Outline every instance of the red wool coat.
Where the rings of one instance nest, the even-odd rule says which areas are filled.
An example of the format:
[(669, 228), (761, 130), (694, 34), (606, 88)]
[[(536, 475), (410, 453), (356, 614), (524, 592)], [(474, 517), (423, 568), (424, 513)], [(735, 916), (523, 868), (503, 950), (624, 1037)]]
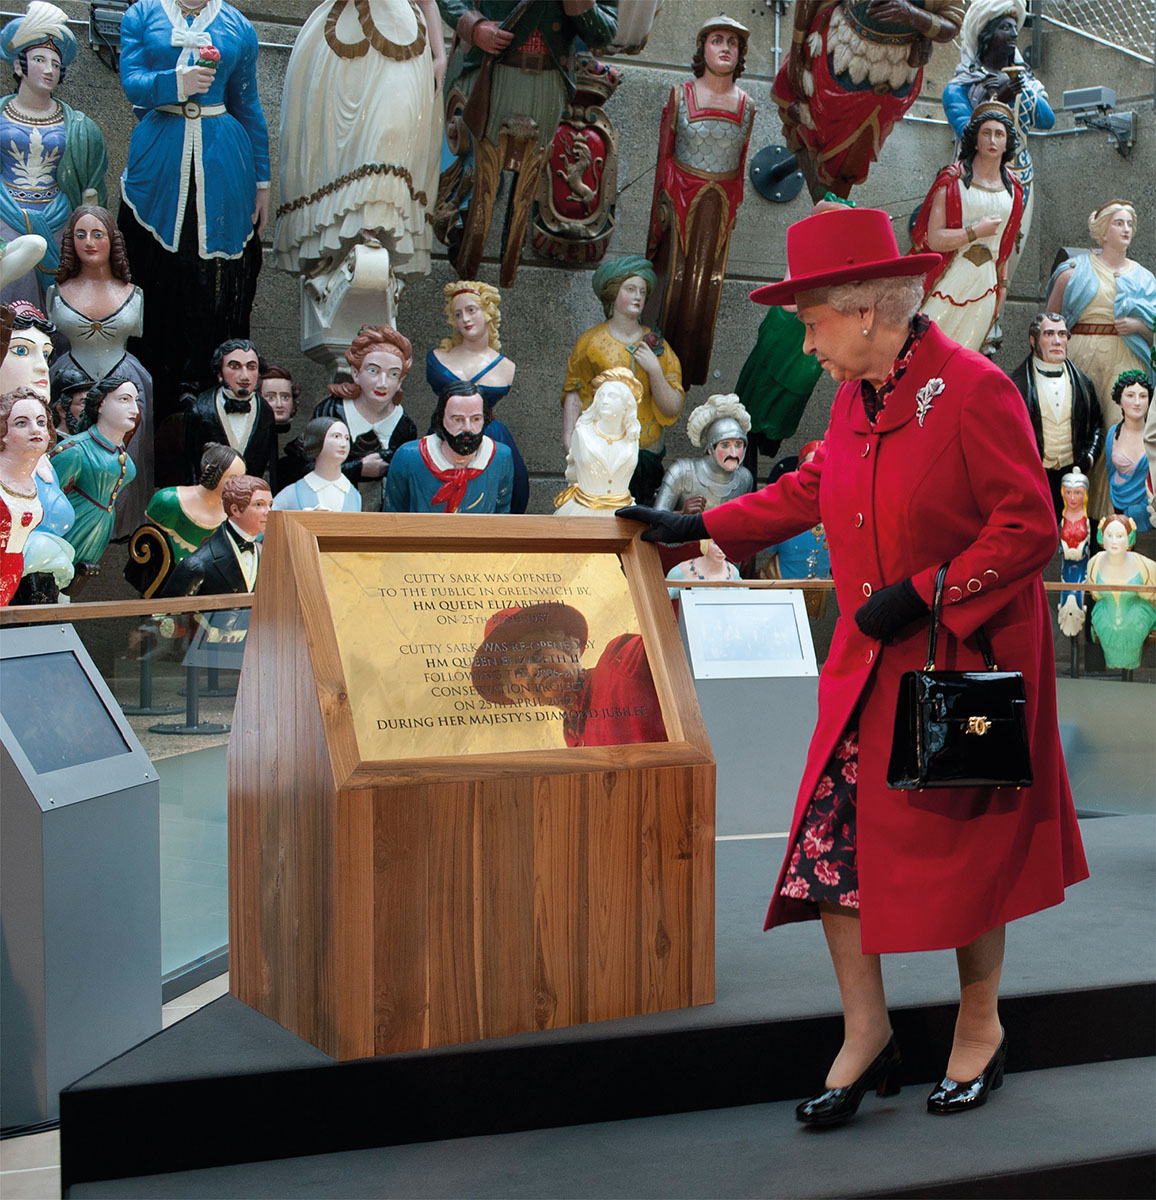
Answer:
[[(1039, 575), (1057, 545), (1055, 517), (1025, 407), (1006, 375), (982, 356), (950, 342), (932, 323), (873, 430), (862, 407), (859, 383), (843, 383), (836, 394), (823, 446), (812, 461), (774, 484), (705, 512), (709, 533), (735, 561), (823, 521), (841, 613), (819, 684), (819, 714), (798, 796), (788, 856), (819, 778), (845, 728), (859, 711), (857, 838), (862, 947), (865, 953), (942, 949), (966, 944), (995, 926), (1061, 902), (1065, 887), (1088, 875), (1058, 734), (1051, 621)], [(942, 625), (937, 665), (944, 669), (984, 669), (972, 634), (981, 623), (989, 634), (998, 666), (1024, 672), (1034, 784), (1026, 789), (944, 789), (910, 792), (888, 789), (885, 782), (900, 675), (926, 660), (927, 621), (919, 622), (888, 647), (861, 634), (852, 615), (873, 589), (910, 578), (929, 604), (937, 567), (949, 560)], [(817, 916), (815, 906), (780, 896), (781, 870), (764, 927)]]

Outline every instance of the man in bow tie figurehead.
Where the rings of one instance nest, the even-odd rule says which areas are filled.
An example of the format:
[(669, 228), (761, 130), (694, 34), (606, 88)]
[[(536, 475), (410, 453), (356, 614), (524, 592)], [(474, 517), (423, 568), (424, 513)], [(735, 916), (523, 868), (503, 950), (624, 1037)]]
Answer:
[(1012, 381), (1025, 400), (1040, 455), (1049, 481), (1058, 519), (1063, 512), (1062, 478), (1074, 470), (1089, 474), (1101, 451), (1102, 433), (1102, 413), (1092, 380), (1067, 359), (1069, 331), (1064, 317), (1058, 313), (1041, 313), (1032, 320), (1028, 335), (1031, 353), (1011, 374)]
[(273, 491), (277, 490), (275, 418), (270, 407), (262, 401), (258, 390), (260, 377), (267, 364), (249, 339), (231, 339), (218, 346), (212, 357), (212, 370), (218, 385), (186, 400), (184, 466), (185, 483), (194, 484), (204, 447), (209, 442), (227, 444), (244, 458), (247, 473), (256, 476), (268, 475)]
[(228, 478), (221, 487), (221, 497), (227, 518), (202, 544), (179, 563), (165, 581), (157, 595), (168, 597), (252, 592), (255, 585), (261, 548), (258, 540), (264, 533), (272, 503), (269, 485), (262, 479), (249, 475)]

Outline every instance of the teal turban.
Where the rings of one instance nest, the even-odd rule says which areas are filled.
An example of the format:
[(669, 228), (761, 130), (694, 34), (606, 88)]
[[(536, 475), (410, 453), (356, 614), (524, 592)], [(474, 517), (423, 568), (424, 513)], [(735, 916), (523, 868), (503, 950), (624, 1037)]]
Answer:
[(33, 0), (25, 14), (8, 22), (0, 33), (0, 57), (11, 63), (19, 57), (20, 53), (38, 45), (49, 45), (57, 51), (64, 67), (71, 64), (77, 53), (76, 37), (67, 26), (67, 14), (55, 5), (42, 0)]
[(639, 255), (627, 255), (611, 259), (604, 260), (593, 273), (592, 286), (595, 293), (603, 303), (608, 315), (618, 292), (625, 280), (633, 276), (641, 277), (646, 281), (649, 291), (653, 292), (658, 282), (653, 266), (649, 260)]

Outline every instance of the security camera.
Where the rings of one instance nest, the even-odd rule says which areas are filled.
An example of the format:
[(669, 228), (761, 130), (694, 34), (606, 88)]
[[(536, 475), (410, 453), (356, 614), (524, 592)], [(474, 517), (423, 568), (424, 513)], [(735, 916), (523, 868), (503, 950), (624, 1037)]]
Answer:
[(1128, 157), (1135, 140), (1135, 114), (1131, 112), (1117, 113), (1113, 111), (1116, 103), (1116, 92), (1102, 85), (1063, 92), (1061, 110), (1073, 112), (1075, 124), (1106, 131), (1121, 156)]
[(1095, 109), (1105, 113), (1115, 108), (1116, 92), (1108, 87), (1096, 86), (1063, 92), (1061, 108), (1065, 111), (1077, 111)]

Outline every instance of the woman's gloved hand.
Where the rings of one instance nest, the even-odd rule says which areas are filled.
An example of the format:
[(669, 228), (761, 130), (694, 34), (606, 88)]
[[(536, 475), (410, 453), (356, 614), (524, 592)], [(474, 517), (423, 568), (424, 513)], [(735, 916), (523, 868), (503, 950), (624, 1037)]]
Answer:
[(628, 506), (615, 511), (616, 516), (646, 524), (650, 527), (640, 536), (646, 541), (674, 545), (700, 540), (709, 537), (703, 517), (699, 514), (683, 514), (641, 506)]
[(908, 578), (896, 584), (885, 586), (874, 592), (854, 613), (854, 619), (860, 630), (867, 637), (889, 644), (895, 636), (916, 620), (929, 614), (930, 610)]

